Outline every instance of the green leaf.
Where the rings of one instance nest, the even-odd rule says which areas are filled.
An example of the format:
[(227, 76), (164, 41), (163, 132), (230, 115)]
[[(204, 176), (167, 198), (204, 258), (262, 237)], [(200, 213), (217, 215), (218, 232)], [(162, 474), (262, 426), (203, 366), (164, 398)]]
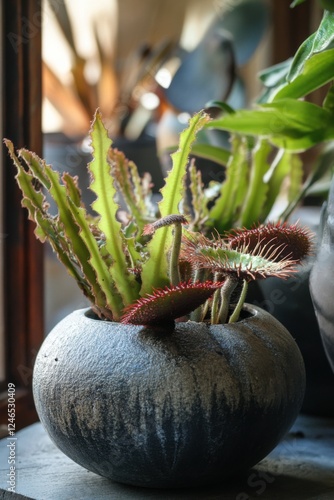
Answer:
[(294, 154), (290, 160), (290, 175), (289, 179), (290, 181), (288, 191), (288, 201), (291, 202), (297, 198), (300, 192), (302, 187), (303, 173), (303, 164), (299, 156)]
[(149, 213), (145, 201), (151, 194), (149, 190), (143, 185), (143, 181), (140, 177), (137, 167), (134, 163), (126, 158), (123, 152), (113, 149), (109, 150), (108, 158), (112, 166), (112, 175), (117, 183), (117, 187), (121, 193), (127, 206), (128, 211), (137, 227), (138, 234), (141, 234), (144, 226), (148, 221)]
[[(59, 220), (69, 246), (76, 257), (86, 279), (91, 285), (93, 293), (96, 298), (96, 305), (103, 303), (101, 292), (97, 279), (96, 273), (90, 262), (90, 252), (80, 234), (80, 228), (74, 219), (72, 212), (72, 208), (70, 204), (70, 200), (67, 196), (65, 186), (60, 184), (59, 173), (52, 170), (50, 166), (46, 165), (45, 168), (46, 173), (51, 182), (51, 186), (49, 192), (56, 203), (59, 214)], [(78, 210), (78, 207), (74, 207)]]
[(59, 219), (49, 215), (46, 211), (45, 197), (36, 184), (36, 180), (43, 181), (44, 185), (51, 186), (51, 181), (45, 172), (46, 168), (45, 162), (29, 151), (22, 149), (19, 152), (19, 156), (23, 158), (29, 170), (25, 170), (15, 154), (12, 142), (5, 139), (5, 143), (9, 151), (11, 157), (17, 169), (17, 173), (16, 180), (23, 194), (22, 205), (28, 209), (30, 219), (36, 223), (35, 233), (37, 238), (44, 242), (48, 240), (60, 261), (64, 264), (70, 275), (77, 281), (78, 285), (87, 297), (94, 303), (94, 298), (91, 292), (91, 286), (76, 266), (71, 260), (69, 256), (71, 253), (67, 241), (62, 235), (62, 229), (59, 223)]
[(201, 226), (202, 222), (208, 217), (208, 212), (207, 201), (203, 187), (203, 183), (201, 173), (199, 170), (197, 170), (194, 163), (191, 163), (189, 167), (189, 188), (191, 196), (191, 207), (189, 211), (189, 219), (192, 214), (192, 227), (194, 231), (195, 227), (198, 230)]
[(241, 110), (232, 115), (227, 115), (209, 123), (207, 127), (221, 129), (236, 133), (267, 137), (270, 142), (278, 147), (283, 147), (290, 150), (299, 151), (307, 149), (316, 144), (334, 137), (334, 121), (331, 113), (324, 109), (312, 103), (288, 98), (270, 103), (263, 104), (256, 109), (252, 110)]
[(334, 86), (331, 86), (327, 93), (323, 103), (323, 107), (334, 115)]
[(226, 166), (229, 160), (230, 155), (229, 151), (221, 147), (215, 146), (208, 144), (199, 144), (197, 143), (192, 146), (191, 153), (195, 156), (216, 162), (218, 165)]
[(280, 220), (287, 220), (290, 215), (296, 207), (312, 190), (313, 186), (333, 169), (334, 163), (334, 142), (330, 142), (324, 149), (317, 159), (316, 163), (313, 167), (311, 172), (305, 181), (302, 188), (299, 193), (297, 197), (289, 203), (280, 216)]
[(70, 198), (68, 200), (73, 218), (80, 230), (80, 238), (88, 250), (89, 252), (89, 258), (88, 260), (95, 272), (96, 276), (96, 285), (92, 283), (92, 286), (95, 290), (95, 296), (101, 296), (101, 289), (106, 298), (106, 303), (112, 312), (113, 318), (114, 320), (118, 320), (123, 309), (123, 305), (115, 289), (115, 284), (109, 271), (107, 266), (101, 256), (97, 242), (94, 237), (87, 221), (86, 210), (82, 207), (77, 207)]
[(67, 196), (71, 199), (75, 206), (79, 207), (82, 205), (81, 200), (81, 192), (78, 186), (77, 179), (78, 178), (73, 178), (72, 176), (67, 173), (64, 173), (62, 177), (64, 185), (65, 185), (66, 189)]
[(320, 0), (320, 4), (324, 10), (325, 9), (326, 9), (332, 12), (334, 11), (334, 7), (333, 0)]
[(226, 178), (222, 185), (219, 195), (209, 213), (209, 218), (207, 222), (207, 226), (216, 228), (220, 233), (232, 227), (238, 216), (238, 211), (245, 197), (247, 189), (248, 168), (247, 161), (247, 147), (245, 138), (237, 136), (233, 136), (231, 140), (232, 144), (232, 153), (226, 171)]
[[(207, 114), (202, 111), (193, 116), (190, 120), (188, 128), (181, 133), (179, 147), (178, 151), (172, 154), (173, 165), (165, 181), (165, 184), (161, 190), (162, 200), (159, 204), (160, 213), (162, 218), (172, 214), (179, 214), (179, 205), (183, 197), (184, 183), (188, 160), (192, 144), (195, 140), (197, 134), (210, 119)], [(149, 256), (142, 268), (142, 284), (141, 295), (152, 292), (153, 288), (160, 288), (169, 284), (168, 269), (168, 254), (172, 244), (172, 228), (167, 226), (156, 231), (148, 245)]]
[(47, 190), (49, 190), (51, 186), (50, 180), (45, 173), (45, 161), (39, 158), (36, 154), (25, 149), (19, 149), (19, 157), (24, 159), (29, 169), (38, 182)]
[(290, 8), (294, 8), (295, 6), (300, 5), (300, 4), (305, 2), (305, 0), (295, 0), (290, 4)]
[[(85, 282), (89, 284), (90, 290), (86, 295), (99, 307), (105, 306), (105, 300), (116, 318), (121, 303), (117, 298), (117, 294), (112, 293), (112, 284), (108, 270), (99, 254), (97, 243), (92, 234), (88, 223), (85, 209), (80, 207), (80, 193), (76, 185), (76, 180), (66, 173), (63, 177), (65, 184), (61, 186), (59, 173), (54, 171), (34, 154), (29, 155), (28, 151), (22, 150), (20, 154), (35, 173), (35, 177), (43, 181), (58, 208), (59, 213), (57, 225), (49, 234), (60, 259), (69, 267), (71, 274), (77, 279), (79, 284)], [(69, 264), (68, 259), (64, 262), (63, 248), (67, 255), (74, 255), (83, 273), (83, 279)], [(40, 225), (45, 218), (38, 217)], [(74, 202), (68, 195), (74, 195)], [(60, 236), (63, 232), (65, 236), (62, 240)]]
[(273, 207), (279, 195), (284, 179), (289, 175), (290, 171), (291, 162), (291, 158), (294, 153), (280, 148), (271, 166), (270, 171), (266, 174), (268, 175), (267, 182), (268, 186), (267, 197), (261, 216), (261, 221), (265, 221)]
[(269, 169), (268, 156), (272, 148), (267, 141), (262, 140), (258, 142), (253, 151), (251, 169), (250, 173), (249, 186), (246, 198), (242, 208), (240, 223), (241, 226), (249, 228), (260, 219), (266, 199), (268, 189), (268, 185), (264, 180), (265, 175)]
[(302, 43), (295, 55), (289, 72), (286, 79), (291, 82), (302, 72), (306, 60), (316, 53), (325, 50), (334, 39), (334, 12), (324, 11), (323, 17), (317, 31), (314, 33)]
[(234, 113), (235, 111), (232, 107), (225, 102), (223, 101), (219, 101), (213, 100), (206, 103), (206, 109), (213, 108), (217, 108), (227, 113)]
[(95, 114), (90, 134), (93, 148), (93, 159), (88, 167), (92, 177), (90, 188), (97, 196), (96, 200), (92, 203), (92, 207), (100, 216), (98, 226), (105, 238), (105, 245), (107, 250), (112, 257), (113, 261), (109, 271), (116, 286), (123, 299), (125, 305), (132, 303), (138, 296), (139, 287), (133, 275), (128, 272), (128, 264), (124, 250), (126, 244), (120, 223), (117, 219), (117, 213), (119, 207), (115, 200), (116, 190), (113, 177), (111, 175), (111, 167), (107, 161), (108, 152), (111, 145), (111, 141), (103, 124), (101, 115), (98, 110)]
[(272, 88), (285, 81), (286, 76), (291, 66), (292, 58), (290, 58), (282, 62), (264, 69), (258, 73), (258, 77), (263, 84), (267, 87)]
[(273, 93), (270, 100), (276, 100), (289, 97), (290, 98), (299, 98), (305, 96), (328, 83), (334, 78), (334, 49), (331, 49), (315, 54), (304, 62), (305, 64), (302, 70), (295, 78), (292, 82), (286, 82)]

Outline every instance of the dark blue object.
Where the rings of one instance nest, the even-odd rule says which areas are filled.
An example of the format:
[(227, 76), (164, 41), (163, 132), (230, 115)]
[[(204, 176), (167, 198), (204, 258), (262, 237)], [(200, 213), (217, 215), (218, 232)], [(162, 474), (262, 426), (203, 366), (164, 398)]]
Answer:
[(232, 8), (223, 13), (219, 13), (198, 46), (192, 51), (181, 55), (181, 64), (174, 76), (170, 86), (164, 92), (169, 103), (177, 110), (192, 114), (205, 107), (209, 101), (223, 101), (232, 99), (231, 103), (232, 107), (238, 107), (237, 103), (241, 101), (243, 96), (243, 90), (240, 86), (236, 77), (236, 68), (246, 63), (255, 51), (262, 38), (269, 23), (269, 13), (268, 4), (262, 0), (239, 0), (234, 3)]
[(310, 281), (310, 290), (323, 343), (325, 350), (332, 368), (334, 371), (334, 178), (331, 185), (328, 202), (324, 207), (322, 215), (322, 233), (319, 246), (317, 252), (316, 260), (311, 272)]

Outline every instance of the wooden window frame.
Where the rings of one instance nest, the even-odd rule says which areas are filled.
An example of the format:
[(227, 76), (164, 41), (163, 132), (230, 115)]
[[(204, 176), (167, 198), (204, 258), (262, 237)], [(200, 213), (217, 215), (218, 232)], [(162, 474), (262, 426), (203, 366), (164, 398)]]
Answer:
[[(2, 146), (2, 205), (4, 238), (2, 295), (5, 344), (5, 386), (0, 397), (0, 426), (7, 426), (7, 383), (14, 383), (16, 387), (16, 430), (24, 427), (37, 420), (32, 395), (32, 370), (34, 359), (43, 339), (43, 248), (33, 235), (34, 225), (28, 220), (26, 210), (21, 207), (21, 195), (14, 179), (15, 171), (6, 151)], [(41, 68), (41, 35), (42, 15), (41, 0), (1, 0), (2, 40), (2, 135), (12, 140), (17, 148), (26, 147), (40, 154), (42, 153), (42, 138), (41, 119), (42, 97)]]

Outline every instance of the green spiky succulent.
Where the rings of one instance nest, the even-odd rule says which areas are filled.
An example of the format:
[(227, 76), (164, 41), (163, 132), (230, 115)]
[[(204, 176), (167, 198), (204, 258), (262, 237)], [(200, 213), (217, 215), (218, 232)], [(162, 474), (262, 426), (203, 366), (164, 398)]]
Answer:
[[(5, 142), (17, 170), (16, 180), (23, 194), (22, 204), (28, 211), (29, 217), (36, 225), (35, 234), (42, 242), (49, 241), (58, 258), (65, 266), (91, 304), (93, 309), (101, 319), (137, 324), (152, 325), (171, 323), (180, 318), (202, 321), (210, 317), (213, 323), (237, 320), (245, 298), (247, 284), (250, 280), (272, 276), (288, 277), (294, 270), (294, 266), (311, 251), (309, 234), (298, 226), (276, 225), (259, 226), (249, 230), (239, 230), (229, 235), (208, 238), (199, 232), (193, 232), (193, 220), (185, 217), (180, 208), (186, 192), (185, 182), (189, 153), (197, 134), (211, 119), (203, 112), (197, 113), (189, 122), (188, 128), (181, 134), (178, 151), (172, 155), (173, 165), (165, 180), (159, 203), (153, 204), (150, 189), (148, 176), (140, 177), (134, 163), (127, 160), (122, 153), (111, 148), (111, 141), (103, 124), (101, 115), (97, 110), (90, 130), (93, 158), (87, 167), (91, 178), (90, 189), (97, 196), (91, 207), (96, 215), (91, 215), (83, 204), (76, 178), (66, 173), (61, 176), (35, 154), (23, 148), (16, 153), (13, 144), (5, 138)], [(232, 292), (239, 285), (243, 285), (239, 300), (231, 314), (230, 301)], [(45, 192), (49, 193), (58, 208), (58, 215), (49, 215)], [(120, 214), (119, 195), (121, 195), (127, 209)], [(192, 165), (191, 175), (196, 176)]]

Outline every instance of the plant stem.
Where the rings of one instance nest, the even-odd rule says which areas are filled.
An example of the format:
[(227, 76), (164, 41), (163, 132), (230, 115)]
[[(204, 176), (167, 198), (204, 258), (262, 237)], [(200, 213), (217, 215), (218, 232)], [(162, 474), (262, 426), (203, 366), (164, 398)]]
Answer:
[(170, 276), (171, 284), (175, 286), (179, 284), (180, 280), (179, 261), (179, 256), (181, 247), (182, 231), (182, 227), (181, 223), (176, 223), (174, 227), (173, 243), (171, 252), (170, 263)]
[[(202, 305), (198, 307), (198, 308), (191, 312), (190, 316), (190, 320), (193, 321), (198, 322), (202, 321), (203, 317), (203, 305)], [(195, 283), (198, 281), (204, 281), (205, 270), (203, 269), (196, 269), (195, 274), (194, 272), (193, 282)]]
[(229, 320), (229, 323), (235, 322), (239, 320), (240, 313), (244, 304), (248, 288), (248, 282), (244, 279), (242, 290), (237, 304)]
[[(213, 296), (211, 308), (211, 324), (217, 324), (219, 316), (218, 315), (218, 309), (220, 293), (220, 291), (219, 289), (215, 291)], [(217, 281), (218, 279), (218, 273), (216, 273), (214, 277), (214, 281)]]
[(238, 284), (238, 280), (233, 276), (228, 276), (226, 279), (224, 284), (220, 290), (221, 302), (218, 314), (218, 319), (219, 323), (226, 323), (227, 321), (230, 303), (231, 297), (232, 294)]

